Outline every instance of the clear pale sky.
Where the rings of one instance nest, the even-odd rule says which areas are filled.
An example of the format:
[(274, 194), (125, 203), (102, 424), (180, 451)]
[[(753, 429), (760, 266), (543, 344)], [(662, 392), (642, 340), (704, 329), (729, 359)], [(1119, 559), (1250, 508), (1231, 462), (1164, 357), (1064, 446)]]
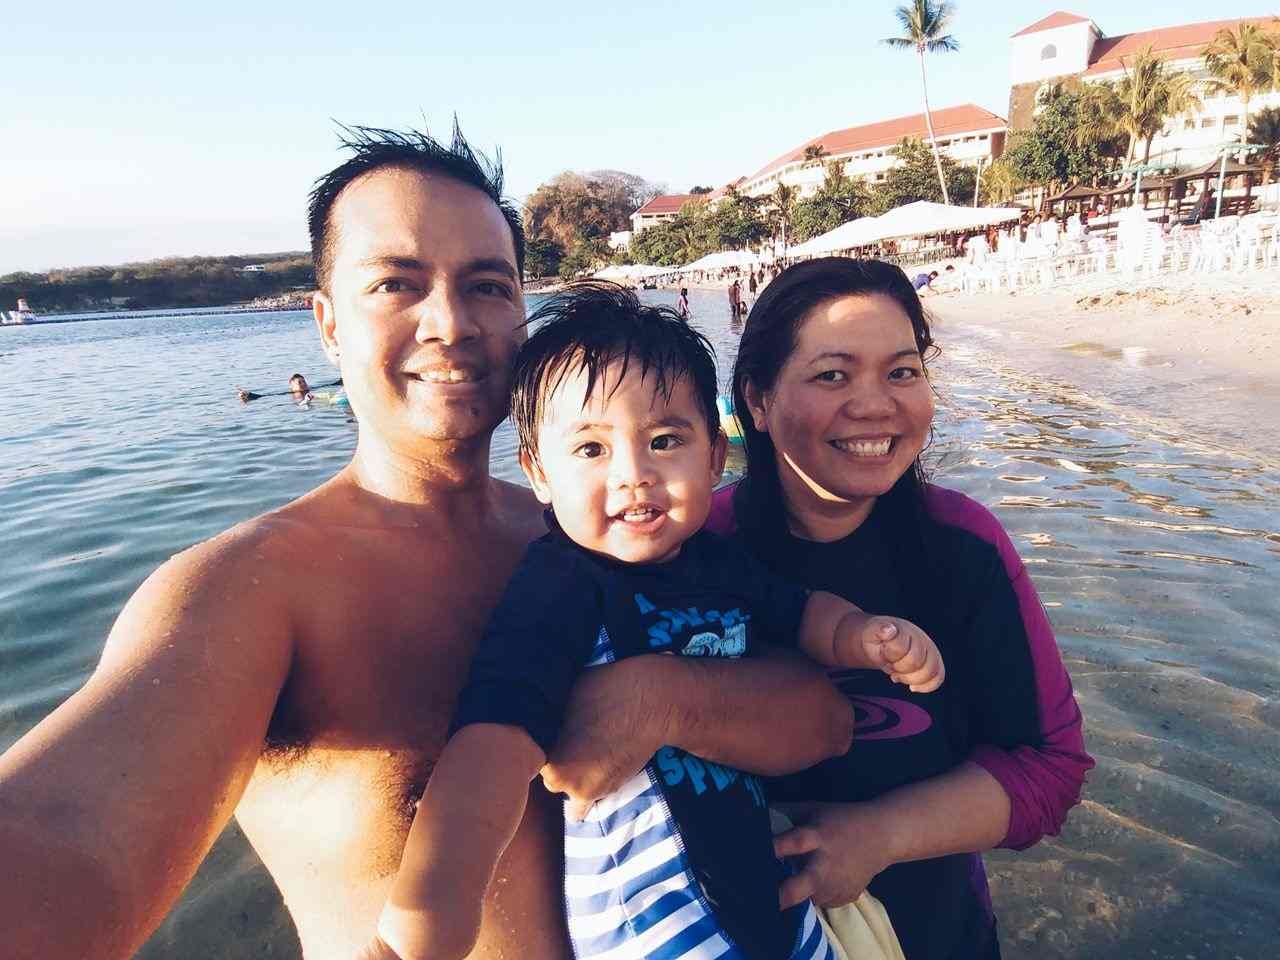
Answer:
[[(510, 194), (521, 199), (544, 180), (565, 169), (621, 168), (682, 191), (695, 184), (719, 185), (828, 130), (920, 111), (920, 88), (914, 56), (877, 45), (877, 39), (897, 33), (893, 2), (805, 3), (749, 0), (642, 4), (474, 2), (352, 2), (90, 3), (6, 3), (0, 52), (0, 273), (180, 255), (305, 250), (304, 203), (310, 181), (340, 160), (332, 121), (390, 126), (427, 125), (443, 135), (456, 111), (470, 140), (487, 151), (502, 146)], [(1088, 16), (1108, 35), (1210, 19), (1280, 13), (1276, 1), (1230, 0), (1211, 6), (1189, 0), (1075, 5), (958, 0), (953, 29), (961, 50), (928, 58), (933, 106), (971, 102), (1006, 115), (1009, 35), (1058, 8)]]

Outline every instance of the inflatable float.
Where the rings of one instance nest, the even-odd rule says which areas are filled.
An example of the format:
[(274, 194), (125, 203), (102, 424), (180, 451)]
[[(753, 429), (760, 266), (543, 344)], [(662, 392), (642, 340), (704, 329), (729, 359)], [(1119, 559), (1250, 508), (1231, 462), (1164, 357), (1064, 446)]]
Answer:
[(734, 411), (732, 398), (720, 394), (717, 398), (717, 407), (719, 415), (721, 428), (726, 435), (730, 443), (740, 445), (744, 442), (740, 425)]

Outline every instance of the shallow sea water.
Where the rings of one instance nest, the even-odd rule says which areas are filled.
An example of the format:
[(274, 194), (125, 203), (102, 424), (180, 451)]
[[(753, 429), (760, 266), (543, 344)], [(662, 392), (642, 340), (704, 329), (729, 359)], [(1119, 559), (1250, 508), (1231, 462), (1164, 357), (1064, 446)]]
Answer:
[[(972, 495), (996, 511), (1027, 562), (1056, 629), (1085, 714), (1089, 746), (1099, 764), (1063, 833), (1028, 851), (988, 856), (1006, 957), (1272, 958), (1280, 954), (1280, 599), (1279, 468), (1258, 452), (1212, 444), (1162, 411), (1141, 363), (1117, 363), (1082, 349), (1040, 367), (987, 330), (939, 329), (946, 353), (934, 368), (941, 406), (929, 459), (936, 479)], [(279, 396), (240, 405), (233, 386), (280, 389), (295, 370), (320, 383), (332, 378), (306, 313), (112, 319), (0, 330), (0, 395), (8, 399), (0, 448), (0, 749), (6, 748), (83, 682), (122, 603), (148, 573), (175, 551), (306, 491), (339, 468), (353, 449), (357, 426), (342, 411), (321, 405), (304, 412)], [(297, 956), (297, 943), (271, 882), (233, 826), (215, 848), (179, 907), (140, 955), (147, 958)], [(726, 370), (737, 338), (721, 293), (694, 291), (694, 322), (712, 337)], [(494, 440), (494, 472), (516, 479), (511, 431), (505, 424)], [(1211, 421), (1219, 398), (1189, 388), (1178, 396)]]

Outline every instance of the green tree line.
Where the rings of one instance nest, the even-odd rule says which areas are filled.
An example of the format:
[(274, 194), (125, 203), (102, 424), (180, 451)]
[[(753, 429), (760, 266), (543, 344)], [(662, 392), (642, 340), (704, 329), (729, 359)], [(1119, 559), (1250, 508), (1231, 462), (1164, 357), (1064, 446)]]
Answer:
[[(311, 290), (315, 281), (310, 255), (304, 252), (214, 257), (169, 258), (111, 266), (92, 266), (49, 270), (45, 273), (21, 272), (0, 276), (0, 309), (12, 309), (18, 298), (25, 298), (37, 313), (89, 312), (114, 309), (156, 309), (229, 305), (264, 297), (275, 297), (299, 290)], [(263, 264), (262, 271), (243, 271), (244, 266)]]
[[(818, 145), (806, 152), (806, 162), (825, 167), (824, 179), (815, 193), (802, 199), (794, 188), (780, 183), (770, 195), (750, 198), (732, 188), (715, 204), (697, 196), (685, 204), (675, 218), (650, 227), (632, 239), (630, 249), (614, 259), (667, 266), (682, 265), (719, 250), (744, 248), (768, 241), (790, 245), (815, 237), (851, 220), (881, 214), (894, 207), (921, 200), (943, 202), (943, 181), (950, 199), (958, 203), (972, 203), (976, 186), (976, 170), (943, 155), (936, 159), (922, 140), (907, 138), (893, 148), (898, 162), (885, 173), (884, 180), (871, 184), (847, 175), (843, 161), (827, 159)], [(944, 180), (939, 181), (936, 171), (940, 166)]]

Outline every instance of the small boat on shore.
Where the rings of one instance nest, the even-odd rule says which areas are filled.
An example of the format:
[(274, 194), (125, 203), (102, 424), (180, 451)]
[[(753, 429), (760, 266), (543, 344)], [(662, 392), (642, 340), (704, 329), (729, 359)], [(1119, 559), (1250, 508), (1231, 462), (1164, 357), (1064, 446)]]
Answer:
[(25, 299), (20, 298), (17, 302), (17, 308), (7, 314), (0, 310), (0, 322), (9, 325), (25, 324), (38, 322), (38, 317), (29, 307)]

